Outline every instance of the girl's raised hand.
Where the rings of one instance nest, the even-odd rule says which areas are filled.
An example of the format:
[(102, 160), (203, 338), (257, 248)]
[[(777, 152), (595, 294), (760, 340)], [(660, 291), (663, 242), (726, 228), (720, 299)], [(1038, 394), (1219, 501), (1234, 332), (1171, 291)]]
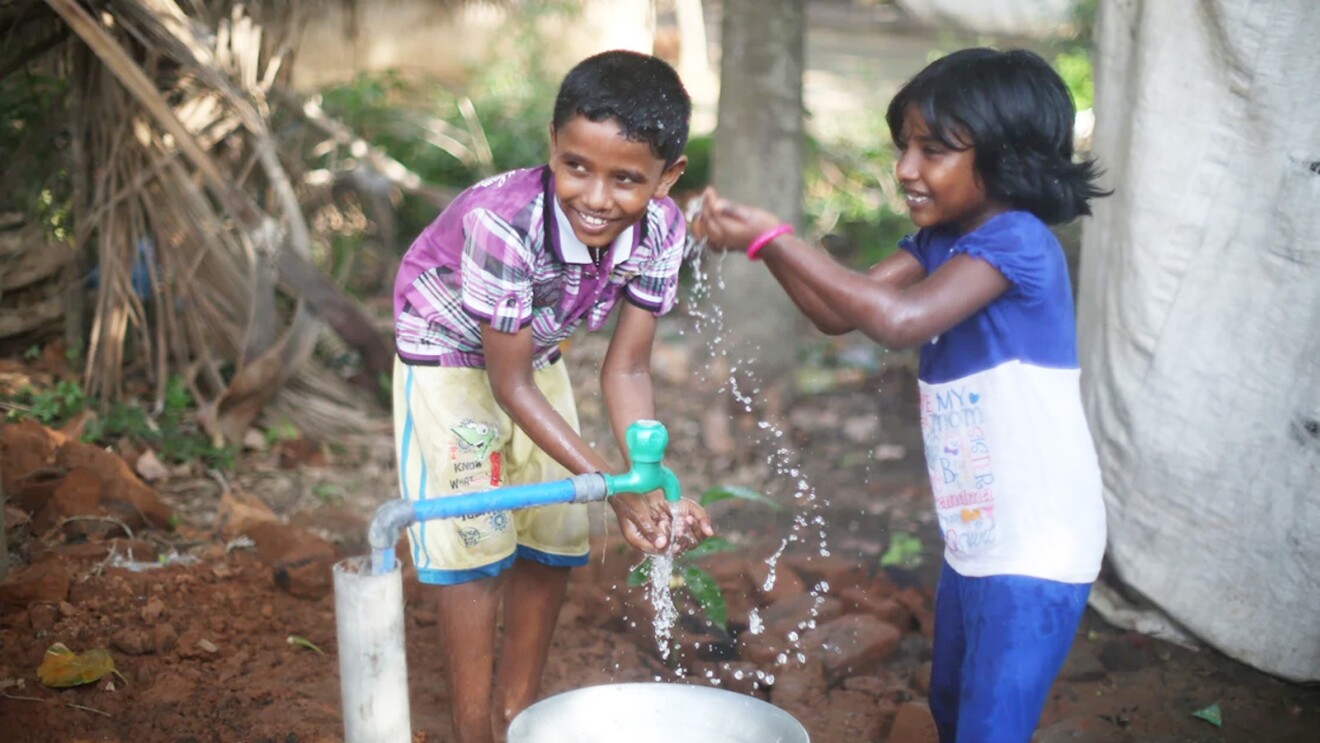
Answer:
[(701, 210), (692, 226), (692, 232), (697, 238), (706, 240), (708, 250), (720, 252), (731, 250), (743, 250), (760, 235), (780, 225), (782, 220), (769, 211), (736, 203), (720, 197), (712, 186), (703, 192)]

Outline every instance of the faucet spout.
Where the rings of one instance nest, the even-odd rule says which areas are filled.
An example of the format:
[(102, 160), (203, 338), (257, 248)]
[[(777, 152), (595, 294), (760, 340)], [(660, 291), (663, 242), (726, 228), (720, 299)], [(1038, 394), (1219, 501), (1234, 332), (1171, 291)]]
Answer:
[(668, 442), (668, 434), (663, 424), (654, 420), (640, 420), (630, 425), (625, 435), (625, 443), (628, 450), (631, 467), (628, 471), (619, 475), (605, 475), (608, 496), (623, 493), (646, 493), (658, 489), (662, 490), (667, 501), (676, 503), (682, 495), (678, 478), (670, 469), (661, 464)]

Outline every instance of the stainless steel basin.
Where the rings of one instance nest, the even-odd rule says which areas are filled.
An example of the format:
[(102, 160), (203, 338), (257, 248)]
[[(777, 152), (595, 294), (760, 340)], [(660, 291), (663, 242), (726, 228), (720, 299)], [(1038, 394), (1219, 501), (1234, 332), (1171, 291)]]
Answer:
[(757, 698), (711, 687), (664, 683), (630, 683), (586, 687), (547, 698), (526, 709), (513, 720), (508, 733), (508, 743), (732, 743), (809, 743), (809, 736), (801, 724), (785, 711)]

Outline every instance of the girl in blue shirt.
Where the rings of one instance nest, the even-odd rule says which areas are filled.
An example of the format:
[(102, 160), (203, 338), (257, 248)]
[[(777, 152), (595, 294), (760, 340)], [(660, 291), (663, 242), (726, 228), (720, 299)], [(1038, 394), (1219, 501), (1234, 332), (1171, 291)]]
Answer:
[(1071, 287), (1063, 251), (1047, 226), (1090, 214), (1088, 200), (1100, 195), (1094, 162), (1073, 160), (1072, 129), (1076, 109), (1062, 80), (1039, 56), (1024, 50), (967, 49), (935, 61), (905, 84), (888, 107), (886, 119), (899, 154), (895, 172), (918, 232), (900, 242), (901, 250), (864, 272), (853, 271), (792, 234), (792, 228), (767, 211), (729, 202), (708, 190), (695, 230), (715, 250), (745, 249), (749, 258), (763, 261), (802, 312), (821, 330), (832, 335), (857, 330), (889, 348), (919, 348), (920, 411), (928, 471), (945, 551), (936, 599), (930, 704), (943, 743), (1027, 743), (1038, 721), (1051, 684), (1068, 653), (1105, 548), (1105, 517), (1099, 468), (1081, 403)]

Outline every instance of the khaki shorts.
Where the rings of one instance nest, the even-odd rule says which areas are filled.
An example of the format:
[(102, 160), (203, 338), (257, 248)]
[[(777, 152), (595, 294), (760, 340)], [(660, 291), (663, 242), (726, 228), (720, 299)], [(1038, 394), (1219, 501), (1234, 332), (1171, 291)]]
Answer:
[[(393, 380), (396, 454), (403, 497), (414, 500), (439, 498), (504, 486), (545, 482), (571, 477), (571, 473), (532, 442), (495, 401), (484, 369), (406, 365), (396, 357)], [(407, 530), (413, 560), (421, 583), (448, 585), (494, 576), (511, 566), (517, 557), (555, 566), (581, 566), (588, 562), (589, 528), (587, 506), (580, 504), (556, 504), (547, 506), (414, 523)], [(562, 360), (534, 373), (534, 382), (553, 406), (576, 431), (579, 425), (568, 373)]]

